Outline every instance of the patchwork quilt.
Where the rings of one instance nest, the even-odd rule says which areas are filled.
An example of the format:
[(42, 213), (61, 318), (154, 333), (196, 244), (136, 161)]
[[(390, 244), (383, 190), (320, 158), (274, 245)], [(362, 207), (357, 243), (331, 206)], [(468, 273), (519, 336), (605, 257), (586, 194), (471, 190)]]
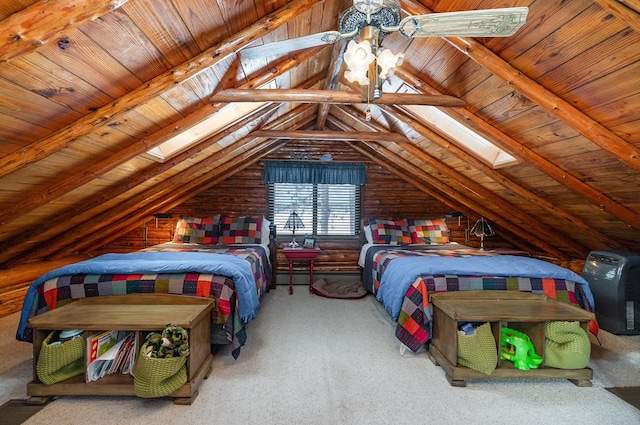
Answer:
[(41, 314), (84, 297), (138, 293), (160, 293), (207, 297), (215, 300), (211, 323), (222, 326), (232, 345), (232, 354), (235, 359), (239, 356), (241, 346), (246, 342), (245, 324), (252, 319), (259, 308), (259, 298), (267, 289), (271, 268), (263, 246), (241, 246), (225, 247), (217, 246), (213, 249), (208, 249), (204, 246), (187, 246), (183, 244), (164, 244), (131, 254), (110, 254), (60, 268), (46, 274), (32, 284), (25, 297), (17, 336), (19, 340), (32, 341), (32, 329), (27, 326), (28, 319), (34, 315)]
[[(411, 350), (416, 351), (429, 340), (431, 333), (431, 308), (428, 300), (430, 293), (448, 291), (471, 290), (510, 290), (543, 294), (557, 300), (577, 305), (588, 311), (593, 311), (593, 297), (586, 281), (574, 272), (549, 263), (526, 257), (502, 256), (489, 252), (466, 247), (446, 246), (423, 246), (404, 247), (371, 247), (366, 255), (363, 271), (363, 283), (366, 289), (376, 295), (396, 322), (396, 337)], [(443, 257), (454, 261), (442, 261)]]

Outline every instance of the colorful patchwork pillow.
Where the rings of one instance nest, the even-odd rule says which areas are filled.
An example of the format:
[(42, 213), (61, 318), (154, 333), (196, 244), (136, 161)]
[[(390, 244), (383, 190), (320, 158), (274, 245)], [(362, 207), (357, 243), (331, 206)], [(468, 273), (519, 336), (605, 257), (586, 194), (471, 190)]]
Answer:
[(203, 218), (191, 217), (183, 217), (178, 222), (174, 233), (173, 242), (178, 243), (210, 244), (214, 244), (218, 243), (219, 235), (220, 215), (216, 215), (215, 217), (207, 217)]
[(262, 239), (262, 227), (263, 217), (244, 216), (240, 217), (222, 216), (220, 224), (220, 235), (219, 242), (222, 244), (260, 244)]
[(384, 220), (370, 219), (369, 223), (372, 239), (374, 244), (380, 244), (403, 245), (411, 243), (411, 236), (409, 230), (408, 224), (406, 220), (390, 221), (392, 220)]
[(446, 223), (440, 219), (434, 220), (408, 220), (409, 231), (411, 236), (412, 244), (440, 244), (449, 243), (449, 232)]

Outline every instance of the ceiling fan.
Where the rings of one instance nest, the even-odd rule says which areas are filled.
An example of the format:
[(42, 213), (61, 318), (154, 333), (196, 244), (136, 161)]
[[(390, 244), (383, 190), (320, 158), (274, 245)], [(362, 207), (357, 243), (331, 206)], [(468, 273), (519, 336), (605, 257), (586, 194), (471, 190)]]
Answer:
[[(345, 40), (350, 40), (342, 56), (349, 69), (344, 76), (351, 82), (357, 82), (362, 86), (361, 99), (362, 103), (387, 103), (380, 102), (382, 82), (402, 63), (403, 54), (395, 55), (387, 49), (380, 49), (380, 42), (391, 32), (398, 32), (408, 38), (427, 37), (504, 37), (512, 35), (525, 23), (528, 11), (527, 7), (504, 8), (427, 14), (401, 17), (400, 0), (353, 0), (353, 5), (345, 10), (339, 18), (337, 31), (328, 31), (243, 49), (239, 52), (243, 58), (253, 59), (290, 52)], [(399, 102), (394, 98), (393, 103), (416, 103), (413, 98), (410, 102)]]

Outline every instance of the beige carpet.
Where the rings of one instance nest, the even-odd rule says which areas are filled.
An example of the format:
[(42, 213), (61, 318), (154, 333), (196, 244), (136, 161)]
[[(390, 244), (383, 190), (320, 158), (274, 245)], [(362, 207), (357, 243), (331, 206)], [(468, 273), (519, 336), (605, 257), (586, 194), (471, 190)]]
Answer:
[[(494, 380), (471, 380), (464, 389), (449, 386), (442, 370), (431, 363), (426, 352), (401, 352), (389, 315), (372, 296), (354, 300), (328, 299), (298, 289), (291, 297), (284, 285), (264, 297), (257, 319), (248, 326), (248, 340), (238, 360), (233, 360), (226, 346), (216, 354), (211, 375), (201, 387), (199, 396), (191, 406), (179, 406), (166, 399), (138, 399), (134, 397), (61, 396), (28, 419), (24, 424), (116, 424), (155, 425), (164, 423), (241, 425), (298, 424), (386, 424), (395, 425), (467, 423), (472, 424), (557, 424), (578, 423), (582, 425), (619, 424), (640, 424), (640, 411), (605, 389), (640, 385), (640, 337), (602, 334), (603, 347), (593, 346), (590, 365), (594, 370), (593, 387), (578, 387), (566, 380)], [(18, 316), (14, 315), (0, 320), (0, 347), (4, 362), (0, 362), (0, 402), (26, 398), (26, 386), (32, 372), (30, 344), (15, 341), (14, 337)]]

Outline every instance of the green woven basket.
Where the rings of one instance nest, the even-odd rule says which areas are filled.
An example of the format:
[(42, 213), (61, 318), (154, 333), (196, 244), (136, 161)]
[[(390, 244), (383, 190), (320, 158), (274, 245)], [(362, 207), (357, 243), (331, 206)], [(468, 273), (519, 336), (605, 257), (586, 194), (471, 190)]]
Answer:
[(581, 369), (587, 366), (590, 357), (591, 345), (587, 334), (578, 321), (553, 321), (546, 324), (545, 354), (544, 359), (546, 366), (564, 369)]
[(469, 368), (483, 373), (489, 375), (495, 370), (498, 361), (497, 346), (492, 332), (490, 323), (487, 322), (477, 327), (472, 335), (467, 335), (463, 332), (459, 331), (457, 337), (458, 363)]
[(186, 357), (182, 356), (169, 358), (151, 358), (146, 353), (147, 342), (140, 349), (139, 357), (136, 363), (134, 379), (134, 387), (136, 396), (146, 398), (164, 397), (170, 394), (186, 384), (187, 380)]
[(41, 348), (36, 365), (36, 372), (39, 380), (43, 383), (49, 385), (53, 384), (84, 373), (84, 360), (85, 338), (81, 336), (71, 339), (60, 344), (50, 345), (51, 340), (57, 331), (52, 331), (45, 339)]

